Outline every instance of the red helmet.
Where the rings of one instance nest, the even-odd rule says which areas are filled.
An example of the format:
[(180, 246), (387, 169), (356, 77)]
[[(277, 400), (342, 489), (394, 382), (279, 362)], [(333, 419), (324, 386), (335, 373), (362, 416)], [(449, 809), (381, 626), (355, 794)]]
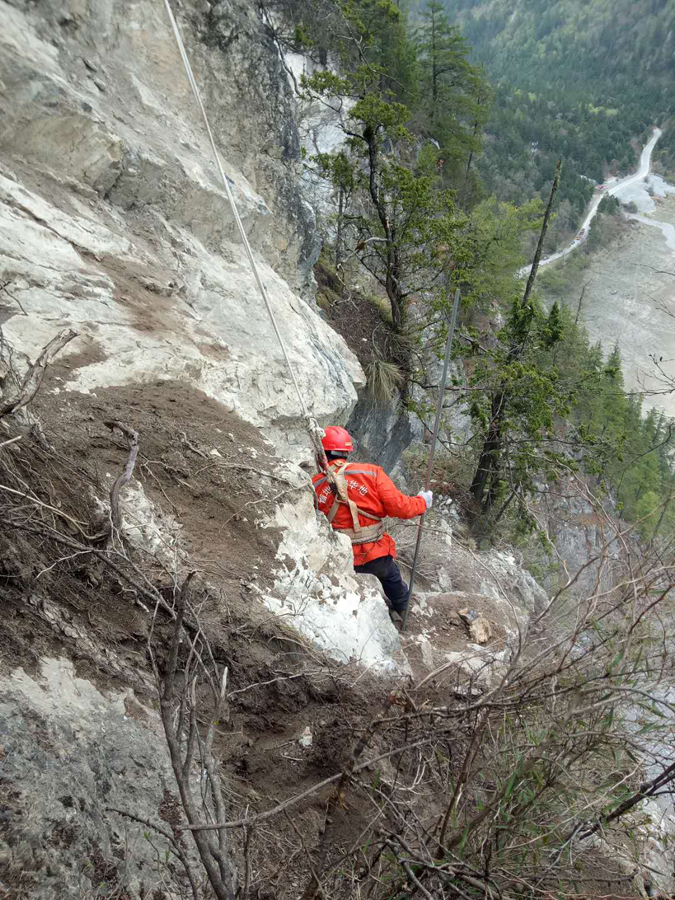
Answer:
[(326, 452), (333, 451), (353, 452), (353, 447), (352, 439), (349, 434), (344, 428), (337, 426), (330, 426), (325, 429), (325, 433), (322, 442), (323, 447)]

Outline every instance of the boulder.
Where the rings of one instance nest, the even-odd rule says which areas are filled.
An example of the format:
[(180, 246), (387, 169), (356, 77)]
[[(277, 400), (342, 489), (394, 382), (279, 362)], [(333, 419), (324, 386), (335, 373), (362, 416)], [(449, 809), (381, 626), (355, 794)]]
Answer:
[(480, 645), (488, 643), (492, 636), (492, 631), (490, 623), (486, 618), (482, 616), (474, 609), (465, 608), (458, 611), (458, 615), (468, 631), (469, 636), (473, 642)]
[[(0, 743), (4, 749), (1, 759), (4, 784), (12, 787), (3, 794), (3, 827), (0, 831), (0, 863), (4, 880), (35, 900), (47, 900), (59, 896), (97, 895), (103, 883), (141, 897), (149, 886), (162, 881), (175, 897), (182, 894), (182, 883), (176, 867), (167, 864), (169, 843), (154, 831), (149, 841), (149, 829), (141, 822), (125, 817), (122, 813), (164, 825), (169, 811), (180, 807), (159, 717), (138, 700), (131, 689), (103, 693), (90, 681), (79, 676), (68, 659), (45, 657), (32, 674), (19, 667), (9, 675), (0, 675)], [(194, 849), (186, 842), (185, 851), (194, 859)]]
[(283, 529), (274, 570), (275, 590), (265, 592), (262, 598), (269, 609), (286, 617), (295, 628), (327, 652), (329, 656), (343, 663), (357, 662), (378, 672), (399, 675), (410, 674), (410, 666), (402, 651), (399, 632), (392, 623), (379, 583), (373, 576), (356, 576), (353, 570), (353, 556), (351, 544), (347, 537), (333, 531), (325, 518), (315, 514), (312, 497), (307, 493), (294, 503), (288, 503), (278, 508), (268, 526)]

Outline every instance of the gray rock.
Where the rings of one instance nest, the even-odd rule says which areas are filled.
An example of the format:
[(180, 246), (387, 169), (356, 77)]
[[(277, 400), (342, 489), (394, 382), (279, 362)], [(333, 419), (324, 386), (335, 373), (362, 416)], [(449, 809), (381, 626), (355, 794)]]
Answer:
[(419, 640), (420, 651), (423, 663), (428, 670), (433, 670), (435, 666), (434, 652), (430, 642), (427, 638), (421, 637)]
[[(120, 896), (126, 889), (133, 897), (149, 893), (165, 878), (168, 887), (178, 893), (186, 884), (177, 869), (163, 861), (168, 842), (148, 827), (112, 811), (113, 807), (167, 829), (167, 810), (176, 808), (176, 788), (158, 720), (154, 712), (138, 702), (131, 691), (110, 695), (102, 694), (92, 683), (77, 676), (71, 662), (64, 659), (42, 659), (40, 676), (30, 676), (21, 669), (0, 678), (0, 739), (5, 749), (1, 765), (3, 785), (0, 860), (3, 880), (11, 887), (20, 884), (30, 897), (51, 900), (66, 896)], [(192, 857), (192, 848), (186, 844), (187, 853)]]
[[(84, 391), (117, 384), (175, 378), (202, 389), (256, 425), (276, 425), (275, 442), (295, 457), (309, 456), (309, 443), (300, 405), (266, 311), (247, 264), (230, 208), (184, 76), (165, 11), (151, 0), (140, 0), (131, 10), (121, 2), (71, 0), (67, 12), (78, 22), (60, 53), (47, 41), (60, 14), (59, 4), (54, 1), (4, 9), (0, 48), (2, 134), (0, 138), (0, 251), (4, 260), (3, 277), (24, 309), (3, 311), (3, 332), (19, 359), (33, 359), (53, 334), (48, 322), (74, 325), (81, 335), (70, 348), (75, 354), (86, 348), (92, 361), (75, 369), (66, 388)], [(366, 379), (345, 343), (292, 289), (306, 287), (319, 244), (312, 213), (297, 190), (301, 164), (290, 93), (275, 46), (250, 1), (233, 0), (195, 21), (186, 16), (182, 23), (229, 177), (306, 405), (322, 423), (346, 420)], [(82, 58), (93, 41), (106, 62), (106, 96), (82, 83)], [(171, 281), (184, 286), (158, 307), (147, 286)], [(274, 161), (259, 150), (268, 141), (280, 148), (283, 159)], [(80, 200), (100, 197), (94, 207)]]
[(460, 618), (468, 629), (479, 617), (479, 613), (475, 609), (469, 608), (459, 609), (458, 614)]
[(347, 423), (347, 427), (355, 441), (356, 453), (359, 458), (365, 459), (383, 467), (390, 474), (399, 462), (403, 453), (410, 445), (413, 439), (413, 433), (409, 417), (405, 411), (395, 405), (391, 408), (384, 408), (376, 403), (368, 392), (363, 391)]

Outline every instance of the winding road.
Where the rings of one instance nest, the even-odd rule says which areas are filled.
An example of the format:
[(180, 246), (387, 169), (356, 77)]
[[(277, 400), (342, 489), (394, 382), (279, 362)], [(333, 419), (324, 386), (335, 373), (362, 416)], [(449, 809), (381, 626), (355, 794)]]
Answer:
[[(649, 175), (651, 168), (651, 158), (653, 150), (662, 133), (659, 128), (655, 128), (652, 136), (642, 151), (638, 171), (614, 183), (606, 182), (610, 185), (605, 191), (597, 192), (592, 201), (588, 212), (580, 228), (584, 233), (581, 238), (577, 238), (566, 248), (553, 254), (546, 259), (540, 261), (540, 267), (547, 265), (569, 254), (587, 239), (590, 225), (597, 212), (598, 207), (603, 197), (607, 195), (615, 195), (623, 189), (632, 185)], [(531, 264), (522, 268), (519, 272), (520, 277), (530, 274)]]

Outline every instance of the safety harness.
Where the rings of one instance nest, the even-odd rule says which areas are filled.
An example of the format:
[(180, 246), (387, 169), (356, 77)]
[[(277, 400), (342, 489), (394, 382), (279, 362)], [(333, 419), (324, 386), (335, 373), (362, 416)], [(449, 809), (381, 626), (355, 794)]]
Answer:
[[(334, 501), (327, 515), (328, 522), (332, 524), (341, 503), (347, 505), (351, 513), (353, 528), (341, 528), (333, 526), (335, 530), (347, 535), (354, 546), (378, 541), (384, 535), (384, 527), (382, 518), (362, 509), (349, 497), (347, 484), (344, 469), (348, 464), (347, 460), (339, 459), (327, 469), (326, 475), (334, 495)], [(378, 523), (370, 526), (362, 526), (359, 521), (359, 514), (373, 520)]]

